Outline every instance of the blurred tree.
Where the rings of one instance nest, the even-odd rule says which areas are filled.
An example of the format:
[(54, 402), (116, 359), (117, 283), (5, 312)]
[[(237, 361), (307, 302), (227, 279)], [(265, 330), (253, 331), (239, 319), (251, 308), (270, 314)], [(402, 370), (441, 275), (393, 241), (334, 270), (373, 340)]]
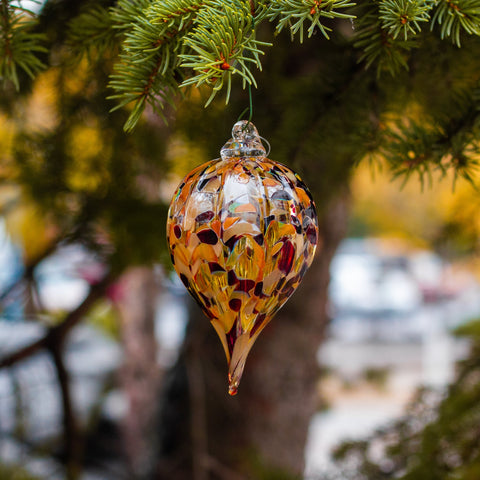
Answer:
[[(335, 456), (341, 471), (335, 478), (362, 480), (398, 479), (407, 480), (448, 480), (456, 478), (471, 480), (478, 478), (480, 470), (480, 454), (478, 429), (480, 392), (478, 379), (480, 370), (479, 356), (480, 342), (480, 322), (476, 320), (457, 329), (457, 334), (468, 337), (472, 342), (472, 347), (469, 357), (458, 364), (457, 378), (443, 397), (437, 392), (432, 392), (427, 389), (419, 391), (417, 398), (412, 401), (405, 416), (400, 420), (376, 433), (370, 438), (361, 441), (344, 443), (337, 450)], [(372, 459), (372, 445), (380, 446), (385, 454)]]
[[(1, 73), (6, 94), (0, 99), (5, 129), (0, 139), (8, 148), (2, 152), (1, 187), (19, 186), (13, 205), (34, 204), (42, 225), (54, 225), (52, 243), (31, 260), (26, 271), (32, 273), (38, 260), (62, 243), (82, 242), (98, 255), (108, 272), (91, 279), (91, 292), (79, 310), (70, 313), (40, 341), (0, 361), (0, 366), (9, 366), (43, 347), (52, 345), (63, 386), (67, 437), (76, 434), (77, 426), (69, 419), (68, 384), (57, 345), (99, 296), (113, 291), (107, 286), (130, 266), (155, 264), (165, 258), (166, 193), (173, 177), (186, 173), (188, 164), (214, 158), (229, 135), (229, 128), (249, 101), (241, 86), (254, 85), (255, 124), (272, 145), (272, 157), (295, 168), (313, 191), (319, 214), (321, 251), (298, 293), (267, 329), (252, 354), (238, 398), (227, 398), (221, 347), (207, 321), (193, 313), (182, 355), (160, 386), (159, 465), (132, 469), (135, 476), (175, 479), (298, 478), (303, 470), (303, 452), (310, 418), (316, 407), (316, 353), (325, 329), (329, 261), (345, 231), (349, 198), (348, 185), (353, 165), (360, 161), (385, 161), (395, 175), (407, 178), (416, 172), (423, 183), (434, 169), (473, 180), (478, 154), (480, 55), (480, 0), (430, 1), (407, 0), (360, 1), (357, 5), (341, 0), (228, 1), (156, 0), (83, 1), (51, 0), (39, 4), (38, 13), (30, 12), (15, 2), (2, 0), (0, 16)], [(153, 331), (148, 304), (141, 315), (127, 297), (139, 289), (123, 291), (123, 320), (138, 318), (138, 332)], [(70, 479), (78, 475), (81, 451), (67, 442)], [(231, 103), (228, 109), (212, 99), (224, 86)], [(168, 127), (153, 114), (154, 109), (169, 120)], [(11, 202), (3, 202), (5, 211), (13, 209)], [(138, 382), (139, 388), (150, 388), (148, 382)], [(107, 101), (106, 86), (114, 89)], [(206, 111), (201, 105), (212, 102)]]

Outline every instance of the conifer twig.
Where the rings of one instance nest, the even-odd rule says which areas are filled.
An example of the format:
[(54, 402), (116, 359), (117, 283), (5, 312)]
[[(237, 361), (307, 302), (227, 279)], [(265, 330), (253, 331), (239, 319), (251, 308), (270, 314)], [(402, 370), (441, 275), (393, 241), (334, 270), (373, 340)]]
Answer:
[(18, 73), (18, 68), (24, 71), (32, 80), (38, 72), (45, 68), (44, 63), (38, 58), (38, 54), (47, 52), (47, 50), (42, 44), (45, 40), (45, 35), (31, 32), (37, 20), (32, 12), (20, 6), (14, 6), (7, 0), (1, 0), (0, 11), (0, 79), (12, 81), (17, 91), (21, 88)]

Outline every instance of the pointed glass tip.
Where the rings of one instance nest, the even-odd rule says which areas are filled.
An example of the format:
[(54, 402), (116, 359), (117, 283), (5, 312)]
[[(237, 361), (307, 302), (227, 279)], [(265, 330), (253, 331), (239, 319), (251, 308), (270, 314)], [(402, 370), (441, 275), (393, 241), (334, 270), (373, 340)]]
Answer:
[(239, 385), (243, 374), (246, 360), (253, 343), (248, 332), (244, 332), (236, 338), (231, 357), (229, 361), (229, 370), (228, 374), (229, 390), (229, 395), (233, 396), (237, 394)]
[(236, 395), (238, 391), (239, 381), (232, 381), (229, 377), (229, 387), (228, 391), (229, 395), (234, 396)]
[(237, 394), (243, 372), (243, 368), (241, 368), (241, 371), (237, 370), (229, 373), (228, 375), (229, 387), (228, 391), (229, 395), (233, 396)]

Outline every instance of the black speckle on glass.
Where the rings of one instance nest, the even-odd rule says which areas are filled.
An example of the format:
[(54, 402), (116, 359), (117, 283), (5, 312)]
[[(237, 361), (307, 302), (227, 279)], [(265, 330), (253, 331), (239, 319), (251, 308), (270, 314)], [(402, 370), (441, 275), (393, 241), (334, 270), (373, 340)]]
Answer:
[(266, 232), (267, 229), (269, 225), (275, 218), (275, 216), (274, 215), (270, 215), (264, 218), (264, 231)]
[(310, 223), (307, 228), (305, 233), (308, 240), (312, 245), (316, 245), (317, 241), (317, 233), (315, 228), (313, 224), (311, 223)]
[(199, 294), (205, 305), (208, 309), (211, 305), (211, 303), (210, 301), (203, 293), (199, 292)]
[(196, 216), (195, 221), (199, 223), (204, 223), (209, 221), (212, 220), (215, 215), (213, 211), (209, 210), (210, 211), (206, 211)]
[(211, 273), (221, 272), (225, 272), (225, 269), (219, 264), (215, 262), (209, 262), (209, 268)]
[(203, 189), (210, 180), (210, 178), (206, 178), (202, 180), (198, 183), (198, 189), (199, 191), (203, 190)]
[(215, 245), (218, 241), (218, 237), (216, 233), (211, 229), (206, 229), (208, 230), (202, 230), (196, 233), (201, 242), (207, 244), (211, 245)]
[(241, 303), (242, 303), (240, 299), (234, 298), (236, 299), (232, 299), (229, 301), (229, 305), (230, 309), (236, 312), (238, 312), (239, 311), (241, 307)]
[(258, 245), (262, 246), (264, 242), (264, 238), (263, 234), (259, 234), (253, 237), (255, 241), (256, 241)]
[(233, 270), (229, 270), (227, 276), (228, 285), (232, 286), (233, 285), (237, 283), (239, 281), (234, 271)]
[(278, 190), (270, 197), (274, 200), (292, 200), (293, 198), (291, 194), (285, 190)]
[(241, 291), (247, 293), (255, 286), (255, 282), (254, 281), (249, 279), (244, 279), (246, 280), (241, 280), (239, 281), (237, 286), (234, 291)]
[(302, 232), (302, 228), (301, 224), (299, 220), (296, 216), (292, 215), (291, 215), (290, 219), (290, 223), (294, 226), (297, 234), (299, 234)]
[(185, 287), (189, 288), (189, 282), (187, 277), (182, 272), (180, 275), (180, 278), (182, 282), (185, 286)]
[(224, 243), (229, 249), (231, 252), (234, 248), (236, 243), (239, 239), (239, 237), (235, 236), (235, 235), (231, 237), (225, 242)]

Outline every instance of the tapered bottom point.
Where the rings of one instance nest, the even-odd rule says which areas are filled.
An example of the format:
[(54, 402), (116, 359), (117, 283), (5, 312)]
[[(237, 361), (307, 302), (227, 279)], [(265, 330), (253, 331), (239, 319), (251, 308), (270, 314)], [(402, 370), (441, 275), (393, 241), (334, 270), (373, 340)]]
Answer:
[(229, 387), (228, 391), (229, 395), (233, 396), (237, 394), (239, 385), (239, 379), (234, 379), (229, 373)]

